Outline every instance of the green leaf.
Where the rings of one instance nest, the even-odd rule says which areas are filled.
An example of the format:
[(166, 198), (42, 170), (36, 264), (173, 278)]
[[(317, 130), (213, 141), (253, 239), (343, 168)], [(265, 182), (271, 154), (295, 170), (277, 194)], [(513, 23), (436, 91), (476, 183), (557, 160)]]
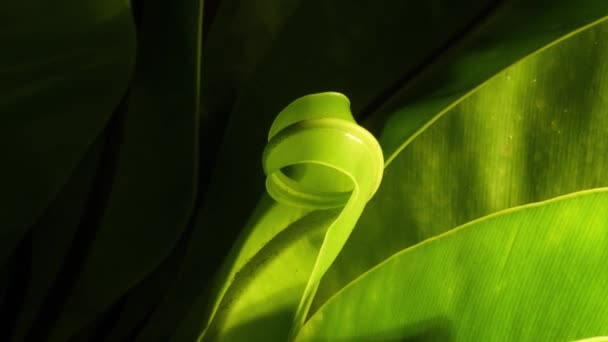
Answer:
[[(313, 312), (351, 281), (399, 251), (489, 213), (578, 190), (606, 185), (607, 149), (605, 28), (596, 29), (608, 11), (604, 0), (556, 1), (537, 0), (389, 1), (379, 4), (338, 1), (223, 0), (208, 37), (202, 37), (202, 1), (140, 2), (143, 12), (138, 38), (137, 74), (119, 110), (115, 108), (131, 76), (134, 41), (127, 1), (90, 4), (62, 0), (56, 5), (0, 5), (0, 43), (8, 52), (0, 57), (0, 112), (8, 114), (0, 128), (0, 154), (7, 166), (0, 174), (0, 267), (10, 256), (0, 283), (4, 314), (18, 310), (22, 284), (27, 278), (29, 251), (33, 242), (33, 272), (17, 328), (19, 340), (36, 315), (38, 339), (54, 341), (118, 339), (194, 341), (212, 318), (206, 338), (229, 340), (283, 340), (296, 333), (308, 316), (310, 302), (318, 291)], [(296, 97), (330, 89), (345, 92), (352, 99), (354, 114), (380, 136), (387, 159), (387, 180), (341, 251), (372, 190), (354, 194), (344, 211), (323, 209), (345, 204), (353, 183), (375, 190), (377, 177), (351, 171), (367, 169), (376, 153), (359, 165), (345, 142), (340, 149), (327, 148), (334, 124), (356, 136), (343, 122), (314, 118), (295, 123), (288, 113), (266, 157), (291, 140), (274, 167), (265, 164), (271, 196), (305, 208), (275, 202), (263, 192), (260, 156), (274, 115)], [(74, 172), (86, 154), (114, 111), (115, 125), (110, 125), (111, 137), (99, 173), (107, 182), (97, 181), (86, 205), (95, 209), (78, 226), (87, 236), (73, 236), (84, 200), (91, 173)], [(293, 114), (332, 115), (349, 112), (328, 97), (322, 107)], [(554, 45), (484, 85), (490, 77), (521, 58)], [(311, 162), (337, 168), (348, 176), (299, 162)], [(217, 144), (225, 132), (217, 167), (213, 168)], [(200, 65), (203, 40), (209, 57), (204, 68)], [(596, 28), (579, 36), (566, 40), (583, 26)], [(330, 203), (324, 199), (328, 183), (332, 191)], [(13, 318), (2, 321), (10, 334)], [(294, 183), (282, 176), (281, 171), (302, 183)], [(58, 249), (43, 244), (56, 239)], [(576, 339), (598, 335), (590, 331)]]
[[(314, 266), (327, 229), (335, 220), (339, 210), (327, 210), (315, 211), (286, 226), (277, 224), (278, 220), (274, 220), (275, 226), (270, 224), (279, 214), (288, 211), (294, 212), (294, 208), (283, 204), (274, 203), (270, 206), (260, 206), (269, 213), (257, 219), (251, 227), (247, 227), (247, 231), (257, 232), (248, 237), (245, 243), (237, 245), (247, 252), (255, 242), (264, 244), (247, 259), (247, 254), (238, 254), (239, 258), (234, 262), (231, 271), (238, 270), (234, 273), (223, 272), (222, 283), (226, 288), (217, 299), (221, 301), (204, 336), (205, 341), (221, 340), (234, 341), (249, 340), (247, 341), (287, 340), (295, 318), (296, 312)], [(200, 318), (207, 317), (208, 313), (203, 311), (197, 315), (191, 313), (190, 329), (198, 331), (208, 323)], [(269, 242), (259, 238), (259, 234), (268, 231), (271, 226), (279, 230)], [(273, 200), (265, 197), (261, 203), (268, 203)], [(240, 263), (244, 258), (245, 264)]]
[(135, 45), (131, 15), (127, 2), (120, 0), (81, 1), (61, 0), (53, 3), (7, 1), (0, 4), (0, 21), (2, 25), (0, 36), (0, 111), (2, 118), (0, 129), (0, 154), (3, 166), (0, 171), (0, 263), (4, 262), (22, 236), (36, 221), (65, 184), (81, 159), (107, 123), (113, 110), (125, 92), (132, 71)]
[(608, 274), (605, 270), (605, 261), (608, 257), (608, 210), (608, 187), (575, 194), (498, 213), (472, 222), (396, 254), (351, 283), (330, 300), (306, 323), (297, 341), (345, 341), (375, 339), (391, 340), (502, 341), (563, 341), (608, 334)]
[(368, 122), (373, 132), (378, 134), (384, 152), (389, 163), (425, 126), (475, 92), (483, 83), (503, 69), (513, 64), (523, 57), (537, 53), (605, 20), (608, 15), (608, 9), (603, 1), (589, 0), (585, 4), (566, 1), (552, 2), (550, 7), (542, 0), (510, 0), (497, 7), (477, 28), (461, 38), (450, 50), (440, 56), (416, 77), (407, 82)]
[(136, 72), (126, 104), (127, 108), (123, 127), (119, 128), (121, 141), (111, 192), (97, 232), (83, 261), (82, 272), (78, 277), (63, 309), (53, 327), (49, 341), (64, 341), (103, 312), (159, 265), (169, 254), (189, 221), (196, 191), (200, 72), (200, 54), (202, 19), (202, 1), (173, 1), (169, 7), (161, 1), (147, 1), (143, 8)]
[(303, 97), (295, 101), (280, 113), (272, 124), (268, 137), (269, 141), (264, 151), (263, 163), (264, 171), (267, 176), (266, 187), (269, 194), (280, 203), (317, 209), (343, 207), (341, 213), (328, 227), (296, 312), (293, 329), (294, 334), (304, 322), (320, 280), (337, 256), (347, 240), (367, 202), (373, 196), (381, 182), (384, 162), (380, 146), (371, 134), (356, 124), (349, 107), (350, 103), (344, 96), (338, 93), (322, 93)]
[[(320, 280), (338, 254), (348, 237), (366, 203), (375, 192), (382, 178), (383, 160), (380, 147), (373, 136), (355, 123), (349, 108), (349, 100), (340, 93), (323, 93), (306, 96), (298, 99), (285, 108), (274, 121), (268, 136), (269, 141), (264, 153), (263, 166), (267, 175), (266, 186), (269, 194), (277, 201), (287, 206), (320, 209), (343, 207), (342, 211), (327, 228), (318, 251), (298, 259), (307, 262), (311, 256), (315, 261), (312, 268), (305, 267), (305, 288), (295, 298), (300, 298), (294, 321), (293, 330), (294, 334), (304, 321)], [(236, 272), (243, 274), (244, 269), (239, 267), (244, 261), (258, 263), (255, 257), (249, 260), (241, 254), (236, 261), (231, 274), (227, 275), (219, 300), (223, 296)], [(257, 242), (256, 236), (265, 228), (258, 229), (248, 236), (248, 242)], [(274, 236), (273, 243), (283, 244)], [(261, 291), (253, 294), (259, 300)], [(305, 231), (297, 235), (306, 235)], [(264, 248), (270, 247), (268, 243)]]
[(604, 21), (511, 67), (490, 81), (456, 107), (436, 119), (431, 125), (420, 130), (407, 146), (387, 164), (382, 185), (374, 198), (368, 205), (341, 254), (326, 275), (320, 287), (314, 308), (319, 306), (349, 282), (398, 251), (472, 220), (500, 210), (581, 190), (608, 185), (608, 99), (605, 95), (608, 91), (608, 21)]

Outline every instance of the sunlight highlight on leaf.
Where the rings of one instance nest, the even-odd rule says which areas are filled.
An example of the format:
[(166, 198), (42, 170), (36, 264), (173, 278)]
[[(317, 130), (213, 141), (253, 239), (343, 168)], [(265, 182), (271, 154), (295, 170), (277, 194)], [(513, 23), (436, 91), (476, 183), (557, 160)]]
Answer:
[[(304, 266), (301, 274), (306, 278), (303, 293), (298, 292), (285, 298), (289, 301), (299, 301), (292, 328), (292, 334), (296, 333), (305, 320), (320, 279), (335, 259), (348, 237), (366, 203), (373, 195), (381, 182), (383, 169), (383, 157), (380, 147), (373, 136), (355, 123), (349, 108), (350, 102), (340, 93), (322, 93), (302, 97), (288, 106), (278, 115), (270, 129), (268, 137), (269, 142), (264, 152), (263, 165), (267, 177), (266, 185), (268, 192), (275, 200), (284, 205), (314, 209), (328, 209), (338, 207), (343, 207), (342, 211), (328, 227), (311, 270)], [(258, 293), (249, 293), (249, 296), (229, 298), (231, 300), (248, 301), (259, 296), (261, 291), (258, 287)], [(264, 274), (260, 272), (260, 279), (264, 279)], [(312, 255), (307, 251), (304, 255)], [(226, 283), (224, 290), (230, 284)]]
[(342, 289), (315, 313), (302, 329), (297, 341), (331, 341), (419, 339), (440, 341), (564, 341), (608, 333), (608, 274), (605, 270), (605, 261), (608, 256), (608, 210), (608, 187), (571, 194), (542, 202), (506, 210), (468, 223), (451, 231), (395, 254)]
[(349, 241), (321, 284), (315, 306), (320, 305), (334, 293), (364, 272), (401, 250), (470, 221), (497, 211), (578, 191), (608, 185), (608, 106), (608, 43), (608, 20), (538, 54), (525, 59), (495, 77), (459, 105), (443, 115), (423, 131), (386, 167), (383, 183), (374, 198), (367, 206)]

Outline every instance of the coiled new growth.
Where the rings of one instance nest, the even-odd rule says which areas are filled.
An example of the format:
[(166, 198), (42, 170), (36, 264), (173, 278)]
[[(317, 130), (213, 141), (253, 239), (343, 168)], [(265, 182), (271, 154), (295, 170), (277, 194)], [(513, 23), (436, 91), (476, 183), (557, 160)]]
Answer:
[(328, 228), (311, 274), (296, 312), (292, 334), (292, 339), (305, 321), (320, 280), (336, 258), (346, 242), (365, 206), (379, 187), (382, 178), (384, 161), (381, 149), (373, 135), (356, 123), (351, 113), (349, 100), (341, 93), (327, 92), (305, 96), (294, 101), (279, 114), (270, 128), (267, 145), (264, 151), (263, 160), (264, 171), (267, 176), (266, 188), (271, 197), (282, 203), (315, 209), (343, 208), (340, 214)]

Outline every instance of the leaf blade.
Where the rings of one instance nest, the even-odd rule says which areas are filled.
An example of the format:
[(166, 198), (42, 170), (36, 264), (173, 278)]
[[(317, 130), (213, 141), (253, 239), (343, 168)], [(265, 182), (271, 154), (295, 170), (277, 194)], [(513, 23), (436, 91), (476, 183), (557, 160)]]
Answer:
[[(143, 6), (136, 70), (126, 103), (125, 123), (119, 129), (122, 133), (112, 185), (107, 204), (93, 228), (97, 230), (82, 262), (82, 270), (77, 276), (73, 288), (59, 314), (51, 332), (50, 341), (64, 341), (107, 310), (127, 292), (157, 267), (171, 252), (189, 221), (197, 190), (198, 156), (198, 131), (200, 104), (200, 80), (202, 12), (203, 0), (191, 2), (177, 1), (165, 6), (159, 1), (148, 1)], [(172, 65), (172, 68), (159, 68), (159, 65)]]
[(605, 138), (607, 123), (605, 90), (607, 67), (602, 56), (606, 54), (606, 46), (600, 43), (607, 33), (608, 23), (604, 22), (513, 66), (486, 84), (473, 95), (441, 117), (417, 136), (386, 168), (383, 183), (375, 198), (369, 203), (349, 241), (322, 283), (316, 303), (317, 307), (348, 282), (396, 252), (469, 221), (503, 209), (590, 188), (606, 186), (607, 147)]
[[(349, 285), (324, 305), (303, 328), (299, 340), (323, 339), (338, 340), (367, 337), (399, 338), (421, 336), (434, 329), (451, 340), (557, 340), (581, 338), (606, 334), (606, 291), (607, 275), (602, 271), (606, 250), (602, 247), (608, 240), (608, 213), (600, 209), (608, 205), (608, 188), (600, 188), (511, 209), (482, 218), (396, 254)], [(331, 328), (341, 321), (341, 329)], [(400, 284), (392, 287), (385, 284)]]

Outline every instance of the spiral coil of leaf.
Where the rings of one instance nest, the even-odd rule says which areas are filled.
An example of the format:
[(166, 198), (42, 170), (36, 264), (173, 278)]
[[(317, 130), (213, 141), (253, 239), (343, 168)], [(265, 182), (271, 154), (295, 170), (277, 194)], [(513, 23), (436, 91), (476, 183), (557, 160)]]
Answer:
[(266, 176), (266, 188), (270, 196), (280, 203), (316, 209), (343, 208), (340, 214), (327, 230), (324, 239), (295, 316), (292, 338), (305, 321), (310, 306), (321, 278), (329, 268), (346, 242), (365, 206), (379, 187), (382, 178), (384, 162), (381, 148), (373, 135), (362, 127), (357, 125), (351, 113), (349, 100), (341, 93), (327, 92), (304, 96), (291, 103), (277, 116), (269, 131), (268, 142), (263, 155), (263, 165)]

